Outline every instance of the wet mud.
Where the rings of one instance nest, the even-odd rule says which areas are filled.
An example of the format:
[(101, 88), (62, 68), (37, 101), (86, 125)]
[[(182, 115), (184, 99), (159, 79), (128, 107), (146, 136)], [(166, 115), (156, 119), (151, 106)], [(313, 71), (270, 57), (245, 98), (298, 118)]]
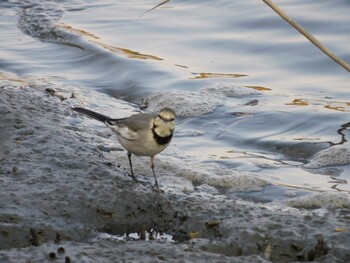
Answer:
[[(208, 186), (201, 184), (195, 186), (187, 180), (186, 187), (180, 190), (163, 187), (160, 194), (152, 190), (152, 178), (145, 159), (137, 168), (142, 183), (136, 185), (127, 174), (127, 155), (116, 142), (116, 138), (106, 129), (91, 127), (88, 119), (83, 119), (70, 109), (77, 104), (77, 100), (68, 96), (55, 96), (55, 92), (23, 84), (5, 83), (0, 86), (0, 123), (1, 127), (0, 152), (0, 262), (215, 262), (350, 262), (350, 209), (346, 207), (349, 197), (345, 195), (343, 205), (326, 208), (318, 207), (307, 208), (286, 202), (276, 202), (265, 204), (245, 201), (237, 197), (207, 192)], [(166, 172), (165, 162), (160, 161), (161, 180), (179, 180), (170, 172)]]

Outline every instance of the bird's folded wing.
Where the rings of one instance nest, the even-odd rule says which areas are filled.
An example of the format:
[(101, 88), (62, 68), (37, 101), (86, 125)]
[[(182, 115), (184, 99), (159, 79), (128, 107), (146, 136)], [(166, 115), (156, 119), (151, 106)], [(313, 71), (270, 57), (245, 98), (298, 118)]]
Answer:
[(125, 139), (129, 140), (133, 140), (137, 139), (139, 134), (136, 132), (132, 130), (127, 126), (122, 124), (115, 125), (111, 125), (107, 123), (106, 123), (112, 130)]

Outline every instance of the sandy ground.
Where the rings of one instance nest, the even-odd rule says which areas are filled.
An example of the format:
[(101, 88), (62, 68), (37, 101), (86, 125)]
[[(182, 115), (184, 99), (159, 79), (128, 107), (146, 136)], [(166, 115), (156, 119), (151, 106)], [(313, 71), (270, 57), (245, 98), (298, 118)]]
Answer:
[[(89, 121), (71, 111), (70, 107), (77, 104), (76, 100), (68, 97), (64, 100), (45, 91), (45, 87), (35, 87), (21, 83), (0, 83), (0, 126), (1, 130), (0, 147), (0, 262), (214, 262), (287, 262), (306, 261), (329, 262), (350, 262), (350, 214), (349, 207), (332, 207), (328, 209), (308, 209), (293, 207), (287, 204), (256, 204), (218, 194), (206, 195), (206, 185), (201, 185), (188, 191), (177, 191), (164, 187), (161, 194), (152, 191), (153, 178), (150, 174), (140, 178), (145, 182), (135, 185), (125, 172), (128, 168), (126, 154), (115, 141), (115, 137), (106, 129), (94, 129)], [(136, 167), (136, 173), (148, 168), (148, 158)], [(140, 234), (121, 238), (128, 233)], [(167, 234), (172, 240), (159, 234)], [(161, 164), (159, 170), (166, 169)], [(159, 181), (167, 181), (167, 176)]]

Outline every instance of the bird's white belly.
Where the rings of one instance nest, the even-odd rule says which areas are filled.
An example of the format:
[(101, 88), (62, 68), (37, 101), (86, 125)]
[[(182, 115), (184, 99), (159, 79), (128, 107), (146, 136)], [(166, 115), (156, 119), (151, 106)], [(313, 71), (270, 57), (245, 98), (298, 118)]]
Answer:
[(140, 156), (154, 156), (164, 150), (168, 145), (168, 144), (164, 145), (160, 145), (156, 143), (152, 136), (150, 137), (146, 136), (142, 138), (139, 138), (135, 140), (129, 140), (124, 138), (118, 135), (118, 139), (120, 143), (126, 150), (135, 155)]

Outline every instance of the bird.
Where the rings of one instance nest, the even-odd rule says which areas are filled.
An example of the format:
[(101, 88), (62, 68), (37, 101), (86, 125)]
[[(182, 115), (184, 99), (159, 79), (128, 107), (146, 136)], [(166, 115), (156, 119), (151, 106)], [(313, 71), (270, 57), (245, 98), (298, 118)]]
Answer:
[(73, 107), (72, 110), (97, 120), (106, 124), (112, 131), (116, 133), (118, 140), (123, 148), (126, 149), (129, 162), (132, 179), (136, 182), (138, 181), (133, 171), (131, 158), (132, 154), (139, 156), (150, 156), (150, 162), (155, 182), (155, 186), (160, 193), (160, 191), (155, 172), (155, 156), (164, 150), (170, 143), (172, 139), (175, 127), (175, 121), (176, 113), (170, 108), (166, 107), (161, 109), (158, 114), (148, 113), (138, 113), (125, 118), (113, 118), (82, 107)]

